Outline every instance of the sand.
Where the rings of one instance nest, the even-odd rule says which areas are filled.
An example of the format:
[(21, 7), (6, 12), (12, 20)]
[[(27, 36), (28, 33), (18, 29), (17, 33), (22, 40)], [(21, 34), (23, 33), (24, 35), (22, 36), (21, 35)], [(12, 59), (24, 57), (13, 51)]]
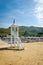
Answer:
[[(13, 49), (12, 48), (8, 48), (8, 49), (5, 48), (0, 50), (0, 65), (43, 65), (43, 42), (34, 42), (34, 43), (32, 42), (31, 43), (25, 43), (24, 50), (17, 50), (13, 48)], [(2, 47), (2, 45), (0, 45), (0, 47)], [(0, 42), (1, 43), (1, 42)], [(4, 45), (3, 46), (4, 46)]]

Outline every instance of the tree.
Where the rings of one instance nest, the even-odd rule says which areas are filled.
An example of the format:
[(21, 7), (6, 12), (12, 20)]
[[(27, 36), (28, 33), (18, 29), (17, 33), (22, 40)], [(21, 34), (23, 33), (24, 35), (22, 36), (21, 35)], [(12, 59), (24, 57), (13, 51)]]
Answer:
[(28, 37), (28, 32), (26, 30), (23, 34), (24, 37)]
[(43, 32), (40, 32), (36, 35), (39, 37), (43, 37)]

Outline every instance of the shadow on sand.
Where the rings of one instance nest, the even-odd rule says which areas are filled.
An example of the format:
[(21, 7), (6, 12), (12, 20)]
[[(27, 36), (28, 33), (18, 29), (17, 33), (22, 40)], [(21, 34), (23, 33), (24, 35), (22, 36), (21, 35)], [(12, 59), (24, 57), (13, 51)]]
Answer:
[(0, 48), (0, 52), (2, 50), (9, 50), (20, 51), (25, 49), (21, 49), (10, 47), (8, 48)]

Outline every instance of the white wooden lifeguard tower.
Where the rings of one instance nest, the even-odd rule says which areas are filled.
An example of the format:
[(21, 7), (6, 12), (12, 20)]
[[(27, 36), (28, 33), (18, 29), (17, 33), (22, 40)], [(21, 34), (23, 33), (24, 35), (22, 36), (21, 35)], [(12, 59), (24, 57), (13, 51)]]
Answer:
[(21, 41), (19, 37), (19, 26), (15, 24), (15, 20), (14, 18), (13, 24), (11, 26), (11, 46), (13, 44), (15, 48), (16, 45), (18, 49), (24, 49), (24, 45)]

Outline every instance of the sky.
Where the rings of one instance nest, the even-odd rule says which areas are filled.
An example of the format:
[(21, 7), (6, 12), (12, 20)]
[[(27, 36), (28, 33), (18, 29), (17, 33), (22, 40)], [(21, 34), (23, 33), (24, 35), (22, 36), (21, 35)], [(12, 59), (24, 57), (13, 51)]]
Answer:
[(16, 24), (20, 26), (32, 26), (43, 27), (43, 0), (0, 0), (0, 28), (4, 28), (2, 27), (7, 28), (12, 25), (14, 18), (16, 23)]

